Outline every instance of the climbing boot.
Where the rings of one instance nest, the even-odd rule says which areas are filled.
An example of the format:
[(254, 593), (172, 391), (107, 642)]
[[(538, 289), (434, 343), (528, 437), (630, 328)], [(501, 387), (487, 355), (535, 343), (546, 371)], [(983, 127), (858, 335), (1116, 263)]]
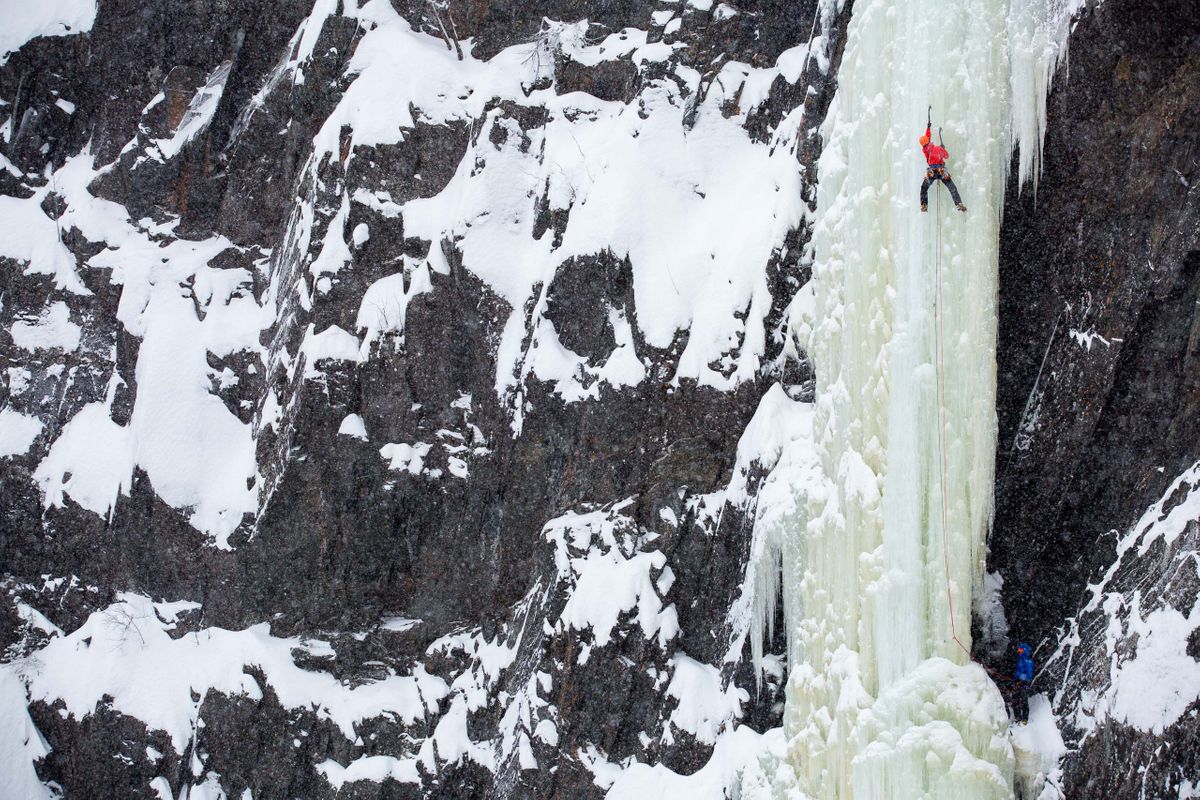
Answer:
[(921, 205), (920, 209), (922, 213), (927, 212), (927, 204), (921, 204)]
[(965, 213), (967, 210), (966, 206), (962, 203), (961, 202), (956, 205), (957, 210)]

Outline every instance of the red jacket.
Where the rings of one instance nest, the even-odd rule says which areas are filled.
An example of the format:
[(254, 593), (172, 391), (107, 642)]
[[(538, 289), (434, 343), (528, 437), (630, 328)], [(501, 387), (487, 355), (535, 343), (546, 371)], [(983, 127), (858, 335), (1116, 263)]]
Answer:
[(928, 165), (932, 166), (945, 164), (949, 157), (948, 151), (943, 147), (932, 143), (930, 126), (929, 125), (920, 140), (921, 147)]

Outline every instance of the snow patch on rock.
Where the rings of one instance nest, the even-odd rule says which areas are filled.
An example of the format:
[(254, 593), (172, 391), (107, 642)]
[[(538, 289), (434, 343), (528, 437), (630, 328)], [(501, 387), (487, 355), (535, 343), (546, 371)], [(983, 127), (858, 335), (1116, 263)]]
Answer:
[[(1159, 734), (1176, 723), (1200, 697), (1200, 663), (1187, 651), (1200, 626), (1200, 598), (1173, 590), (1175, 583), (1200, 580), (1196, 554), (1200, 546), (1200, 462), (1196, 462), (1172, 482), (1166, 491), (1117, 542), (1116, 557), (1101, 579), (1087, 588), (1088, 599), (1077, 616), (1069, 620), (1059, 645), (1041, 669), (1062, 678), (1054, 697), (1055, 713), (1067, 720), (1083, 739), (1098, 731), (1109, 720), (1152, 734)], [(1097, 688), (1081, 691), (1076, 684), (1099, 665), (1105, 674), (1095, 676)], [(1160, 550), (1159, 566), (1145, 565), (1152, 547)], [(1087, 631), (1103, 631), (1102, 637), (1088, 635)], [(1148, 568), (1151, 575), (1137, 577)]]
[(177, 753), (183, 753), (196, 728), (201, 704), (192, 698), (210, 691), (261, 699), (265, 688), (244, 668), (257, 666), (285, 709), (315, 709), (319, 718), (331, 720), (348, 739), (356, 738), (355, 727), (362, 720), (389, 712), (409, 725), (437, 712), (437, 702), (449, 691), (446, 682), (415, 665), (411, 676), (391, 675), (383, 679), (354, 686), (346, 685), (330, 674), (297, 666), (293, 651), (319, 657), (333, 657), (333, 652), (326, 641), (274, 637), (265, 623), (238, 631), (210, 628), (173, 638), (181, 614), (198, 609), (194, 602), (155, 602), (143, 596), (125, 593), (106, 609), (93, 613), (75, 632), (53, 639), (32, 656), (13, 665), (27, 684), (31, 699), (52, 703), (61, 699), (68, 715), (80, 719), (92, 713), (102, 702), (168, 735)]
[(364, 441), (368, 439), (365, 423), (361, 415), (355, 414), (347, 414), (339, 425), (338, 434), (353, 437)]
[(673, 577), (661, 550), (644, 549), (651, 537), (638, 537), (620, 512), (622, 504), (609, 510), (581, 514), (570, 512), (546, 524), (542, 535), (555, 546), (555, 562), (560, 580), (570, 587), (570, 596), (557, 622), (560, 627), (590, 631), (597, 647), (609, 644), (622, 614), (632, 614), (645, 636), (665, 647), (678, 633), (679, 625), (675, 607), (665, 603), (662, 596), (669, 590)]
[(39, 419), (33, 416), (23, 414), (11, 408), (7, 407), (0, 411), (0, 458), (7, 458), (22, 455), (28, 452), (34, 441), (43, 429), (44, 425)]
[(107, 517), (114, 507), (120, 494), (127, 494), (131, 483), (134, 460), (134, 445), (130, 429), (112, 421), (106, 403), (93, 403), (85, 406), (69, 421), (36, 469), (33, 476), (40, 488), (47, 506), (63, 506), (67, 495), (80, 506), (96, 514)]
[(0, 65), (6, 63), (10, 55), (35, 38), (74, 35), (89, 32), (93, 26), (97, 10), (97, 0), (0, 0), (0, 19), (4, 20), (0, 28)]
[[(693, 735), (697, 740), (706, 744), (716, 744), (722, 732), (731, 728), (742, 715), (742, 707), (749, 699), (748, 692), (733, 685), (726, 685), (717, 667), (694, 660), (682, 653), (676, 653), (671, 660), (672, 675), (666, 693), (677, 701), (669, 719), (674, 726)], [(664, 740), (668, 742), (673, 740), (669, 732)]]
[(226, 61), (221, 64), (208, 76), (204, 85), (198, 88), (170, 138), (156, 139), (154, 143), (160, 157), (167, 160), (173, 158), (189, 143), (205, 131), (213, 118), (222, 96), (231, 71), (232, 62)]
[(70, 320), (70, 310), (64, 301), (56, 301), (47, 306), (36, 319), (31, 321), (21, 320), (14, 322), (10, 330), (14, 343), (21, 348), (31, 352), (38, 350), (59, 350), (69, 352), (78, 349), (81, 337), (81, 327)]

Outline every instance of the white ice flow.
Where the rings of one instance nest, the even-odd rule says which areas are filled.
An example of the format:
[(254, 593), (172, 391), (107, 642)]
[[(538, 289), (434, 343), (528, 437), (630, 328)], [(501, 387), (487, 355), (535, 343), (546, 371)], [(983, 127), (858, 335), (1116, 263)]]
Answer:
[[(1024, 0), (975, 0), (954, 4), (865, 0), (855, 3), (833, 103), (823, 126), (813, 250), (812, 295), (801, 295), (793, 309), (793, 330), (807, 333), (818, 382), (810, 442), (818, 467), (787, 478), (795, 498), (782, 513), (769, 514), (768, 552), (781, 561), (790, 666), (785, 717), (786, 755), (745, 773), (742, 794), (814, 798), (1011, 798), (1015, 761), (1002, 697), (984, 669), (969, 659), (972, 589), (981, 582), (994, 467), (996, 306), (999, 226), (1012, 138), (1023, 138), (1024, 162), (1036, 163), (1044, 115), (1044, 95), (1061, 47), (1009, 49), (1010, 32), (1042, 31), (1047, 43), (1066, 29), (1045, 25), (1049, 8)], [(961, 215), (943, 187), (931, 188), (928, 213), (920, 213), (918, 191), (926, 167), (917, 143), (930, 105), (951, 157), (947, 164), (970, 212)], [(772, 617), (770, 571), (761, 569), (759, 621)]]

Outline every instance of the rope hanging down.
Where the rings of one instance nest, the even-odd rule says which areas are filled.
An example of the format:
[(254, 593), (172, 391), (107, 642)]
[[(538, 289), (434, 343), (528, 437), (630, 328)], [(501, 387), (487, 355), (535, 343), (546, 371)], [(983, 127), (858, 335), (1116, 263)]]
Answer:
[(946, 583), (946, 597), (949, 611), (952, 639), (967, 656), (968, 660), (973, 660), (970, 650), (961, 641), (957, 635), (955, 614), (952, 594), (949, 547), (948, 542), (948, 502), (946, 488), (948, 480), (948, 462), (945, 429), (944, 345), (942, 327), (942, 227), (941, 206), (942, 186), (938, 181), (936, 209), (936, 289), (935, 316), (938, 366), (937, 375), (938, 401), (938, 434), (941, 463), (941, 481), (940, 488), (942, 511), (942, 527), (943, 553)]
[(941, 208), (942, 186), (939, 180), (936, 187), (936, 250), (935, 254), (936, 274), (935, 322), (936, 328), (938, 407), (938, 432), (941, 467), (942, 543), (946, 585), (946, 596), (949, 613), (952, 640), (964, 653), (969, 661), (977, 663), (1000, 685), (1007, 677), (974, 659), (970, 650), (958, 637), (953, 599), (948, 538), (949, 524), (948, 502), (946, 488), (948, 481), (948, 461), (945, 431), (945, 391), (944, 344), (942, 322), (942, 221)]

